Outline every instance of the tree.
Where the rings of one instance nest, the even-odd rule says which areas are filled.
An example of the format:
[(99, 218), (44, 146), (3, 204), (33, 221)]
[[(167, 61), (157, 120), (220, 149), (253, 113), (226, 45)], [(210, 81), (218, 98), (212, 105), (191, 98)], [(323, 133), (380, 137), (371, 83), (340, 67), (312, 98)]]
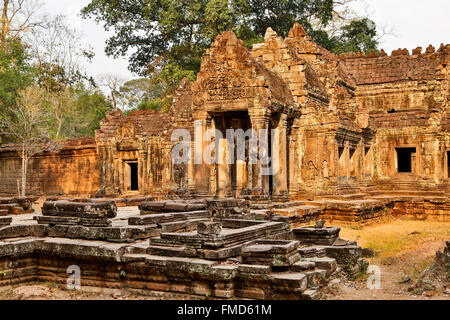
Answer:
[(18, 143), (18, 152), (22, 160), (21, 171), (21, 181), (20, 196), (26, 196), (27, 169), (29, 160), (36, 154), (45, 150), (50, 151), (56, 151), (59, 147), (59, 143), (49, 141), (50, 135), (47, 124), (47, 115), (44, 108), (42, 108), (42, 102), (45, 96), (45, 90), (36, 86), (31, 86), (20, 91), (18, 100), (16, 106), (10, 109), (8, 113), (3, 116), (1, 125), (2, 133), (12, 136), (14, 142)]
[(348, 41), (346, 36), (358, 31), (361, 36), (364, 28), (355, 24), (350, 25), (348, 30), (340, 30), (342, 37), (329, 34), (325, 28), (330, 22), (345, 21), (344, 26), (349, 23), (345, 11), (341, 8), (353, 0), (292, 0), (272, 1), (250, 0), (147, 0), (143, 1), (133, 0), (112, 1), (106, 0), (92, 0), (82, 11), (83, 18), (92, 18), (99, 23), (103, 23), (105, 30), (109, 31), (114, 30), (113, 34), (107, 41), (105, 50), (107, 54), (116, 57), (131, 54), (129, 58), (131, 71), (150, 78), (155, 85), (162, 89), (159, 99), (164, 106), (169, 105), (174, 91), (183, 77), (194, 79), (199, 69), (202, 56), (215, 37), (223, 31), (231, 29), (249, 46), (262, 40), (267, 28), (271, 26), (280, 36), (286, 36), (294, 22), (300, 22), (317, 43), (332, 51), (348, 48), (355, 49), (361, 47), (358, 41), (363, 41), (363, 47), (376, 47), (376, 43), (368, 44), (373, 38), (373, 33), (366, 37), (357, 37), (354, 44), (346, 46), (340, 42)]
[(120, 95), (119, 91), (122, 86), (125, 82), (125, 81), (120, 75), (108, 73), (107, 74), (99, 75), (98, 80), (99, 85), (103, 87), (107, 90), (109, 94), (109, 98), (115, 111), (119, 109), (117, 107), (118, 105), (118, 99)]
[(81, 34), (75, 29), (70, 27), (67, 23), (64, 16), (58, 15), (42, 24), (40, 28), (32, 31), (27, 38), (30, 48), (30, 55), (34, 63), (37, 67), (39, 84), (47, 89), (48, 92), (62, 91), (69, 86), (82, 81), (91, 81), (90, 77), (86, 74), (82, 65), (91, 62), (94, 55), (91, 46), (83, 42)]
[(73, 89), (73, 94), (71, 119), (69, 121), (69, 127), (72, 131), (71, 136), (89, 135), (94, 136), (95, 130), (100, 128), (100, 120), (105, 117), (106, 113), (113, 110), (113, 106), (103, 94), (98, 90), (87, 89), (83, 84), (80, 84)]
[(4, 114), (8, 110), (12, 110), (16, 103), (19, 90), (23, 89), (31, 83), (34, 76), (34, 70), (30, 63), (28, 54), (21, 41), (17, 40), (8, 40), (4, 48), (0, 52), (0, 114)]
[(13, 39), (17, 40), (22, 33), (37, 27), (42, 23), (41, 19), (36, 16), (42, 5), (38, 1), (32, 0), (3, 0), (1, 6), (2, 14), (1, 19), (0, 42), (0, 49), (4, 49), (5, 46), (8, 39)]

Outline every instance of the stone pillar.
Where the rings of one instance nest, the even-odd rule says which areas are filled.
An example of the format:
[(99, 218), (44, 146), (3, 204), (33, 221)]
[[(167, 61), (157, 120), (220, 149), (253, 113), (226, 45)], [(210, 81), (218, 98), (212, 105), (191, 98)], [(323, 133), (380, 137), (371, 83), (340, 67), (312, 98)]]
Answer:
[(230, 163), (230, 153), (228, 140), (224, 137), (218, 140), (218, 145), (217, 156), (218, 162), (217, 166), (218, 174), (218, 186), (217, 195), (221, 197), (227, 197), (231, 196), (231, 186)]
[(273, 158), (273, 197), (281, 199), (279, 200), (288, 198), (287, 181), (287, 118), (287, 114), (282, 114), (279, 121), (276, 131), (273, 137), (273, 148), (272, 152)]
[(208, 118), (207, 113), (201, 113), (194, 116), (194, 171), (195, 188), (197, 193), (200, 195), (209, 195), (209, 179), (210, 173), (208, 164), (204, 161), (203, 157), (203, 153), (205, 149), (206, 145), (206, 141), (204, 139), (208, 124)]
[(245, 153), (246, 159), (245, 167), (246, 173), (246, 184), (245, 188), (247, 191), (251, 191), (253, 186), (252, 184), (253, 180), (253, 173), (252, 166), (250, 163), (250, 151), (251, 153), (250, 146), (250, 142), (248, 139), (246, 142), (246, 155)]
[(269, 135), (269, 115), (264, 112), (256, 114), (256, 111), (250, 114), (251, 123), (254, 134), (258, 137), (258, 141), (257, 154), (258, 158), (257, 163), (252, 166), (252, 177), (253, 179), (252, 192), (257, 193), (269, 194), (269, 175), (262, 175), (262, 168), (263, 164), (261, 163), (260, 154), (261, 150), (260, 147), (260, 143), (259, 139), (261, 130), (265, 129)]
[(191, 141), (190, 144), (191, 150), (190, 159), (188, 165), (188, 170), (187, 168), (188, 174), (188, 188), (189, 192), (194, 193), (195, 193), (196, 189), (195, 178), (195, 171), (194, 158), (194, 154), (195, 150), (194, 141)]

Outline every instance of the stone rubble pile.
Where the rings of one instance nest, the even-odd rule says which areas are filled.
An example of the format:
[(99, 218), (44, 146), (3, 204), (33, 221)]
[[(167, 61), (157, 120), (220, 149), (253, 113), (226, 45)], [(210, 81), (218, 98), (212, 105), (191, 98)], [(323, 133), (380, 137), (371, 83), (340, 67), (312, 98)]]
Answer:
[(34, 213), (33, 204), (35, 201), (35, 199), (31, 197), (16, 197), (14, 198), (0, 198), (0, 216), (13, 215), (17, 215), (29, 213)]
[[(6, 225), (0, 229), (0, 272), (9, 258), (24, 259), (38, 253), (42, 258), (25, 273), (40, 269), (40, 274), (32, 274), (35, 280), (65, 282), (65, 261), (72, 266), (75, 261), (89, 271), (82, 280), (95, 286), (118, 287), (123, 285), (118, 274), (126, 274), (127, 283), (134, 288), (165, 294), (183, 294), (187, 297), (209, 295), (216, 298), (277, 299), (318, 299), (327, 291), (327, 283), (338, 276), (342, 264), (357, 263), (361, 253), (361, 248), (352, 243), (339, 238), (339, 228), (325, 227), (323, 221), (317, 223), (315, 227), (306, 227), (292, 230), (286, 221), (256, 220), (254, 213), (250, 213), (247, 200), (226, 199), (148, 201), (139, 204), (139, 212), (126, 209), (118, 216), (115, 202), (84, 199), (45, 201), (41, 215), (36, 216), (37, 224), (19, 225)], [(18, 282), (28, 278), (19, 271), (7, 269), (7, 279)], [(60, 271), (55, 265), (56, 261), (62, 266)], [(5, 224), (12, 223), (10, 218)], [(0, 278), (0, 284), (6, 282)]]
[(60, 225), (77, 225), (97, 227), (108, 227), (112, 225), (110, 219), (116, 217), (117, 213), (117, 205), (112, 201), (90, 201), (76, 202), (64, 200), (57, 201), (45, 201), (42, 208), (42, 216), (37, 216), (36, 219), (39, 224)]

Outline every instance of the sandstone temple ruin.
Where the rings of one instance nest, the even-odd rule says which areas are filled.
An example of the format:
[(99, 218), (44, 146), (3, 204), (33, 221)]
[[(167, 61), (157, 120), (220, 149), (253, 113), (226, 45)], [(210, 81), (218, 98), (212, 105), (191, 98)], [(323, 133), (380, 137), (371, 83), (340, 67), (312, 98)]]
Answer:
[[(192, 197), (250, 197), (275, 201), (333, 199), (377, 199), (384, 195), (428, 196), (445, 200), (450, 189), (450, 165), (449, 46), (417, 48), (411, 54), (405, 49), (396, 50), (389, 56), (384, 52), (335, 55), (315, 44), (297, 23), (284, 40), (268, 28), (263, 42), (248, 50), (231, 31), (217, 37), (203, 58), (200, 72), (195, 82), (182, 81), (170, 112), (136, 111), (127, 116), (111, 113), (102, 121), (94, 139), (70, 140), (60, 153), (41, 153), (30, 162), (28, 189), (32, 195), (86, 195), (92, 197), (118, 197), (125, 194), (159, 195), (176, 194)], [(226, 129), (278, 129), (277, 150), (272, 156), (276, 174), (260, 175), (262, 163), (252, 164), (239, 160), (230, 165), (200, 164), (175, 165), (171, 158), (171, 151), (176, 142), (170, 141), (173, 131), (180, 128), (188, 129), (193, 136), (203, 134), (209, 129), (217, 129), (225, 133)], [(20, 161), (14, 147), (6, 145), (0, 151), (0, 195), (15, 195), (20, 174)], [(227, 139), (216, 140), (216, 147), (228, 155)], [(446, 205), (440, 202), (434, 213), (442, 220)]]
[[(71, 139), (57, 153), (44, 151), (33, 158), (29, 165), (28, 191), (35, 197), (42, 196), (47, 198), (40, 209), (33, 207), (34, 197), (16, 197), (21, 162), (15, 145), (3, 145), (0, 152), (0, 286), (36, 281), (48, 281), (66, 284), (73, 266), (80, 268), (82, 286), (121, 288), (162, 298), (269, 299), (320, 299), (327, 293), (332, 279), (345, 275), (351, 277), (367, 268), (361, 246), (339, 237), (340, 228), (324, 225), (330, 222), (364, 223), (388, 214), (450, 222), (450, 131), (449, 74), (450, 46), (413, 50), (399, 49), (389, 56), (384, 53), (334, 55), (313, 42), (297, 23), (284, 40), (269, 28), (262, 43), (254, 45), (250, 52), (231, 31), (221, 34), (206, 52), (196, 82), (181, 82), (170, 112), (138, 111), (125, 116), (118, 113), (107, 114), (94, 138)], [(228, 129), (268, 131), (269, 148), (258, 147), (272, 156), (270, 165), (259, 158), (251, 160), (251, 150), (256, 147), (246, 142), (243, 157), (237, 157), (235, 146), (225, 135)], [(211, 146), (211, 156), (235, 161), (195, 162), (196, 156)], [(189, 150), (188, 162), (174, 162), (173, 149), (181, 145)], [(176, 129), (181, 129), (195, 140), (173, 139)], [(212, 129), (219, 133), (208, 144), (201, 138)], [(448, 265), (448, 241), (446, 251), (437, 257)]]

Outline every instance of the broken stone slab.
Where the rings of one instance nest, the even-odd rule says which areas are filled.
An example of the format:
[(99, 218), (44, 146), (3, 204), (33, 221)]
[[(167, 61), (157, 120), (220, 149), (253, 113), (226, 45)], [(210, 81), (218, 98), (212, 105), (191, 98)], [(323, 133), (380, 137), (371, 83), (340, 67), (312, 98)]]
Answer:
[(254, 265), (244, 264), (240, 264), (238, 268), (239, 272), (242, 274), (268, 274), (272, 271), (271, 270), (270, 266), (262, 265)]
[(297, 251), (299, 245), (298, 241), (280, 240), (257, 240), (249, 243), (242, 248), (242, 252), (243, 262), (247, 264), (257, 264), (274, 266), (279, 267), (286, 266), (290, 266), (297, 262), (300, 258), (300, 256)]
[(197, 227), (197, 230), (198, 234), (205, 235), (218, 235), (221, 233), (222, 229), (222, 224), (219, 222), (214, 222), (208, 221), (210, 222), (200, 222)]
[(39, 244), (43, 240), (39, 240), (34, 238), (29, 238), (27, 239), (22, 239), (10, 242), (0, 241), (0, 257), (12, 257), (21, 256), (29, 254), (33, 254)]
[(314, 258), (308, 258), (305, 260), (309, 261), (314, 262), (316, 267), (327, 271), (327, 275), (330, 275), (336, 271), (337, 267), (337, 263), (336, 259), (327, 257), (318, 257)]
[(301, 272), (315, 269), (315, 262), (309, 261), (299, 261), (297, 262), (290, 267), (291, 271), (296, 272)]
[(142, 202), (138, 207), (142, 215), (154, 213), (173, 212), (186, 212), (204, 210), (206, 209), (206, 201), (195, 201), (172, 200), (168, 201), (150, 201)]
[(337, 263), (340, 265), (345, 265), (347, 264), (356, 265), (357, 261), (362, 255), (362, 247), (355, 245), (350, 245), (346, 246), (321, 246), (326, 252), (326, 256), (336, 259)]
[(46, 236), (46, 231), (44, 225), (10, 225), (1, 227), (0, 228), (0, 239), (16, 238), (21, 237), (42, 237)]
[(153, 236), (159, 235), (159, 232), (155, 225), (153, 228), (151, 227), (97, 227), (75, 226), (67, 226), (59, 225), (47, 228), (47, 236), (54, 237), (77, 239), (96, 240), (115, 242), (122, 242), (124, 243), (131, 242), (142, 239), (147, 239)]
[(150, 255), (166, 256), (179, 257), (193, 257), (191, 258), (197, 257), (197, 251), (194, 249), (183, 246), (173, 247), (168, 246), (164, 246), (150, 245), (147, 250), (147, 253)]
[(272, 288), (276, 291), (283, 292), (302, 293), (307, 289), (308, 279), (304, 273), (274, 273), (269, 276), (271, 276)]
[(7, 226), (9, 226), (10, 225), (12, 221), (12, 217), (0, 217), (0, 227)]
[(298, 249), (299, 245), (299, 241), (279, 240), (255, 240), (245, 245), (242, 250), (243, 254), (249, 253), (268, 254), (287, 254)]
[(319, 228), (311, 227), (303, 227), (297, 228), (292, 230), (294, 238), (302, 243), (307, 244), (327, 245), (331, 245), (335, 242), (338, 237), (340, 232), (340, 228), (336, 227)]
[(211, 260), (223, 260), (228, 258), (235, 257), (240, 255), (242, 246), (241, 245), (237, 245), (237, 246), (215, 249), (216, 250), (204, 249), (197, 249), (197, 254), (199, 258)]
[(193, 212), (171, 213), (163, 213), (147, 214), (128, 218), (128, 225), (142, 225), (157, 224), (189, 220), (198, 219), (205, 219), (210, 217), (209, 212), (207, 211), (191, 211)]
[(44, 202), (42, 209), (42, 214), (45, 216), (71, 217), (94, 218), (115, 218), (117, 214), (117, 207), (114, 201), (94, 202), (73, 202), (65, 200), (60, 200), (58, 201), (48, 201)]
[(225, 198), (223, 199), (217, 199), (207, 200), (206, 205), (207, 203), (207, 208), (210, 210), (220, 208), (230, 208), (239, 207), (239, 204), (237, 199), (233, 198)]
[(82, 240), (77, 239), (55, 238), (51, 238), (47, 239), (43, 239), (35, 249), (37, 253), (60, 257), (87, 260), (96, 260), (120, 262), (123, 255), (128, 244), (122, 244), (110, 243), (102, 241)]
[(81, 226), (104, 227), (110, 227), (112, 224), (110, 220), (105, 218), (85, 218), (71, 217), (49, 216), (36, 216), (37, 224), (54, 225), (66, 225)]
[(304, 247), (299, 249), (299, 252), (302, 258), (320, 257), (324, 257), (326, 254), (326, 250), (322, 247), (316, 246), (312, 246), (310, 247)]

